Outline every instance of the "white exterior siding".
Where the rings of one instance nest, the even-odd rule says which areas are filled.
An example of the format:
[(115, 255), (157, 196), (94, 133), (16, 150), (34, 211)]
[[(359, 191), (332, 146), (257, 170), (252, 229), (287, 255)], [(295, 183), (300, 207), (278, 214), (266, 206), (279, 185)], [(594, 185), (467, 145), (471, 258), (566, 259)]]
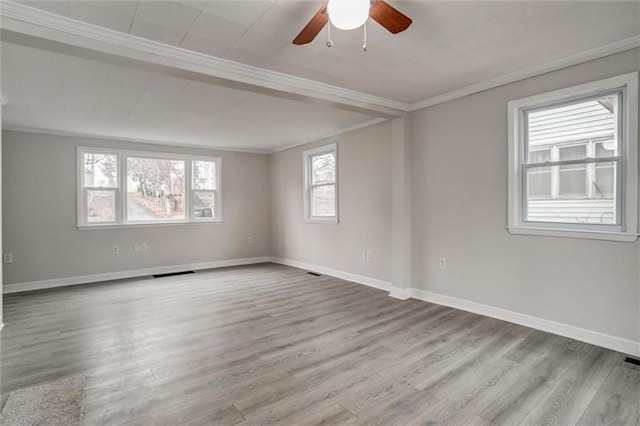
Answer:
[(594, 100), (547, 110), (530, 112), (528, 116), (529, 133), (528, 138), (528, 146), (533, 147), (548, 145), (554, 145), (582, 141), (614, 139), (616, 121), (613, 114), (599, 102)]
[(586, 224), (611, 224), (615, 216), (615, 201), (612, 199), (535, 199), (528, 202), (528, 221), (549, 222), (581, 223)]

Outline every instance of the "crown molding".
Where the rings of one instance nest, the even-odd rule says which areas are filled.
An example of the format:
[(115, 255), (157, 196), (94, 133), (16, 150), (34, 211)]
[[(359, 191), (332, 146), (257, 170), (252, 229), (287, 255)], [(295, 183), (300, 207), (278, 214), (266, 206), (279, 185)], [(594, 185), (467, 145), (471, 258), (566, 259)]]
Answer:
[(222, 147), (196, 144), (182, 143), (177, 143), (173, 141), (164, 141), (106, 135), (94, 134), (78, 132), (73, 132), (51, 129), (45, 129), (21, 126), (2, 125), (2, 131), (10, 131), (67, 137), (71, 137), (102, 140), (105, 141), (114, 141), (136, 143), (159, 145), (176, 147), (228, 152), (239, 152), (257, 154), (269, 154), (272, 150), (264, 149), (248, 149), (228, 147)]
[[(8, 0), (4, 0), (0, 5), (0, 14), (3, 39), (10, 42), (96, 59), (113, 60), (114, 55), (122, 62), (123, 58), (171, 69), (170, 74), (181, 76), (180, 70), (187, 76), (193, 77), (193, 73), (216, 78), (215, 83), (237, 88), (282, 96), (294, 96), (302, 100), (325, 101), (331, 104), (348, 107), (358, 112), (389, 118), (399, 116), (411, 109), (410, 104), (372, 95), (279, 72), (264, 69), (172, 46), (76, 20)], [(96, 53), (100, 53), (104, 56), (96, 58)], [(64, 48), (71, 45), (74, 49)]]
[(113, 136), (78, 132), (73, 132), (51, 129), (45, 129), (23, 126), (2, 125), (2, 131), (9, 131), (67, 137), (72, 137), (90, 139), (148, 144), (197, 149), (230, 152), (237, 152), (257, 154), (272, 154), (327, 139), (338, 137), (346, 133), (356, 130), (372, 126), (388, 121), (386, 118), (377, 118), (361, 123), (357, 124), (333, 133), (317, 138), (315, 138), (273, 149), (249, 149), (203, 145), (198, 144), (178, 143), (171, 141), (165, 141)]
[(455, 90), (420, 101), (411, 104), (411, 112), (415, 111), (477, 93), (497, 87), (565, 68), (601, 58), (632, 49), (640, 47), (640, 36), (636, 36), (586, 51), (514, 73)]

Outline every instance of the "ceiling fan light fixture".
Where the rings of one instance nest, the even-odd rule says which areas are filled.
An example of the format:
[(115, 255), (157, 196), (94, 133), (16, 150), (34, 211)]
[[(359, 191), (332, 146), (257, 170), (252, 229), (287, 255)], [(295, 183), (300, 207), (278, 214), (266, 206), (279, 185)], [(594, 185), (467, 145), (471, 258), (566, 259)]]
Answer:
[(329, 0), (327, 7), (327, 11), (332, 25), (341, 30), (349, 30), (357, 28), (363, 25), (369, 17), (370, 0)]

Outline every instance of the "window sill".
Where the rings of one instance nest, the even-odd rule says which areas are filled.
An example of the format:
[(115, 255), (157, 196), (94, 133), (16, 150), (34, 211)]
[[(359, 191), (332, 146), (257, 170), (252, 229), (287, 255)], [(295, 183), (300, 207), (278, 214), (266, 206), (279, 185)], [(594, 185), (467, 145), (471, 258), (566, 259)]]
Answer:
[(153, 227), (161, 227), (182, 226), (199, 225), (222, 224), (223, 220), (200, 220), (202, 221), (179, 222), (144, 223), (113, 224), (80, 225), (75, 226), (79, 230), (95, 230), (118, 229), (140, 228)]
[(638, 238), (638, 234), (627, 233), (623, 232), (589, 231), (569, 229), (557, 229), (530, 227), (521, 227), (507, 226), (506, 228), (511, 235), (524, 235), (545, 236), (567, 238), (585, 239), (600, 240), (622, 242), (635, 242)]
[(306, 220), (305, 218), (305, 223), (312, 224), (330, 224), (337, 225), (339, 221), (338, 220), (337, 218), (322, 219), (318, 218), (307, 218)]

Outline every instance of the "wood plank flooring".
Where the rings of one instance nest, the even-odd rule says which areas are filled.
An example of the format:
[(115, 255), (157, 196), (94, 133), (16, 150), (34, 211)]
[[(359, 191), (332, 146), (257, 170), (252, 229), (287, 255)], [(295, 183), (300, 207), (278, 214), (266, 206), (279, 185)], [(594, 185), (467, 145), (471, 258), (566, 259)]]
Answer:
[(5, 328), (1, 334), (1, 404), (11, 391), (77, 374), (86, 374), (85, 425), (147, 425), (364, 424), (369, 425), (418, 424), (533, 424), (617, 424), (640, 425), (640, 367), (623, 362), (624, 355), (609, 350), (470, 313), (415, 300), (398, 301), (385, 292), (329, 277), (315, 277), (298, 269), (272, 264), (220, 269), (167, 278), (129, 280), (4, 296)]

